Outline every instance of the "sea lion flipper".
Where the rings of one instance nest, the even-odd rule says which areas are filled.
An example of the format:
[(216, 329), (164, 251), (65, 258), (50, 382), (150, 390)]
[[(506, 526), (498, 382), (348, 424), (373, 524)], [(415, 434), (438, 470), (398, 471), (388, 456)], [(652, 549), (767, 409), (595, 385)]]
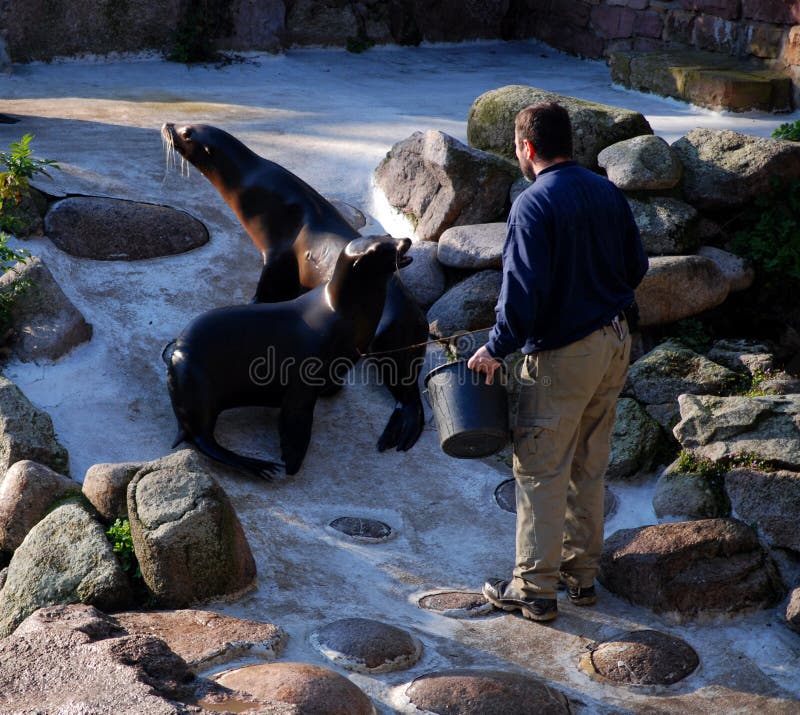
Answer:
[(408, 391), (403, 400), (398, 400), (386, 426), (378, 442), (377, 447), (379, 451), (395, 448), (399, 451), (407, 451), (416, 443), (424, 427), (424, 414), (418, 391)]
[(284, 462), (287, 475), (294, 475), (299, 469), (307, 451), (311, 435), (313, 420), (313, 413), (317, 395), (316, 390), (307, 386), (300, 386), (287, 391), (282, 402), (279, 420), (279, 431), (281, 450), (281, 457)]
[(191, 439), (201, 452), (211, 458), (234, 467), (242, 469), (267, 481), (271, 481), (273, 477), (283, 465), (279, 462), (242, 456), (223, 447), (217, 443), (213, 436), (192, 436)]

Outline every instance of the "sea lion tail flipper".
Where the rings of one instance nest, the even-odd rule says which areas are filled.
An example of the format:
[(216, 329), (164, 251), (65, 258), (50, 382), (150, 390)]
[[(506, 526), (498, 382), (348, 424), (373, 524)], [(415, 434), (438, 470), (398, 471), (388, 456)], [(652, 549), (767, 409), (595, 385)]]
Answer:
[(415, 444), (422, 432), (424, 425), (424, 414), (418, 392), (414, 391), (414, 395), (409, 395), (406, 400), (397, 402), (384, 431), (378, 441), (377, 448), (381, 452), (394, 447), (399, 451), (407, 451)]
[(219, 445), (212, 436), (205, 435), (203, 436), (193, 436), (192, 440), (199, 450), (211, 458), (228, 465), (248, 472), (268, 481), (272, 481), (272, 477), (284, 466), (279, 462), (248, 457), (237, 454)]

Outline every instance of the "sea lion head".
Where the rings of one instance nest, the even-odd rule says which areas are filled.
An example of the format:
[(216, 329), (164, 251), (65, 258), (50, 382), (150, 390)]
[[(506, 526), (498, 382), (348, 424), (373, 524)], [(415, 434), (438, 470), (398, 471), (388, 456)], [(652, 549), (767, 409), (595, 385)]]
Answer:
[(168, 153), (168, 161), (172, 149), (183, 159), (194, 166), (213, 182), (217, 174), (236, 176), (255, 156), (252, 151), (234, 137), (221, 129), (206, 124), (193, 124), (177, 127), (172, 123), (165, 123), (161, 130), (162, 141)]
[(413, 259), (406, 254), (412, 244), (410, 238), (403, 238), (397, 239), (387, 234), (364, 236), (350, 241), (342, 251), (344, 257), (352, 263), (353, 268), (362, 271), (367, 269), (379, 272), (386, 270), (392, 272), (396, 269), (409, 265)]

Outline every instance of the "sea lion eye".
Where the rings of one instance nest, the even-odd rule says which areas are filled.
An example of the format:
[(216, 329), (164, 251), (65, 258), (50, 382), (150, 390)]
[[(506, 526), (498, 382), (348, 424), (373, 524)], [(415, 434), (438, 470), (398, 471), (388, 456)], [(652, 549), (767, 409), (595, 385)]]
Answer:
[(192, 132), (191, 129), (186, 129), (182, 130), (181, 135), (182, 139), (187, 140), (191, 140), (192, 136)]

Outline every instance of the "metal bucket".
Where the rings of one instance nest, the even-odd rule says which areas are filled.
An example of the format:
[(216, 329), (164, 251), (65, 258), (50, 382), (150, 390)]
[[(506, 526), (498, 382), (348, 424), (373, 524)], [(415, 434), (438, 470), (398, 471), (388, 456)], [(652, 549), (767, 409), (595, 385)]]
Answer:
[(506, 444), (509, 438), (508, 408), (504, 369), (497, 371), (492, 385), (486, 385), (484, 373), (478, 373), (468, 368), (466, 360), (457, 360), (431, 370), (425, 378), (425, 385), (439, 435), (441, 448), (447, 455), (458, 458), (479, 458), (494, 454)]

